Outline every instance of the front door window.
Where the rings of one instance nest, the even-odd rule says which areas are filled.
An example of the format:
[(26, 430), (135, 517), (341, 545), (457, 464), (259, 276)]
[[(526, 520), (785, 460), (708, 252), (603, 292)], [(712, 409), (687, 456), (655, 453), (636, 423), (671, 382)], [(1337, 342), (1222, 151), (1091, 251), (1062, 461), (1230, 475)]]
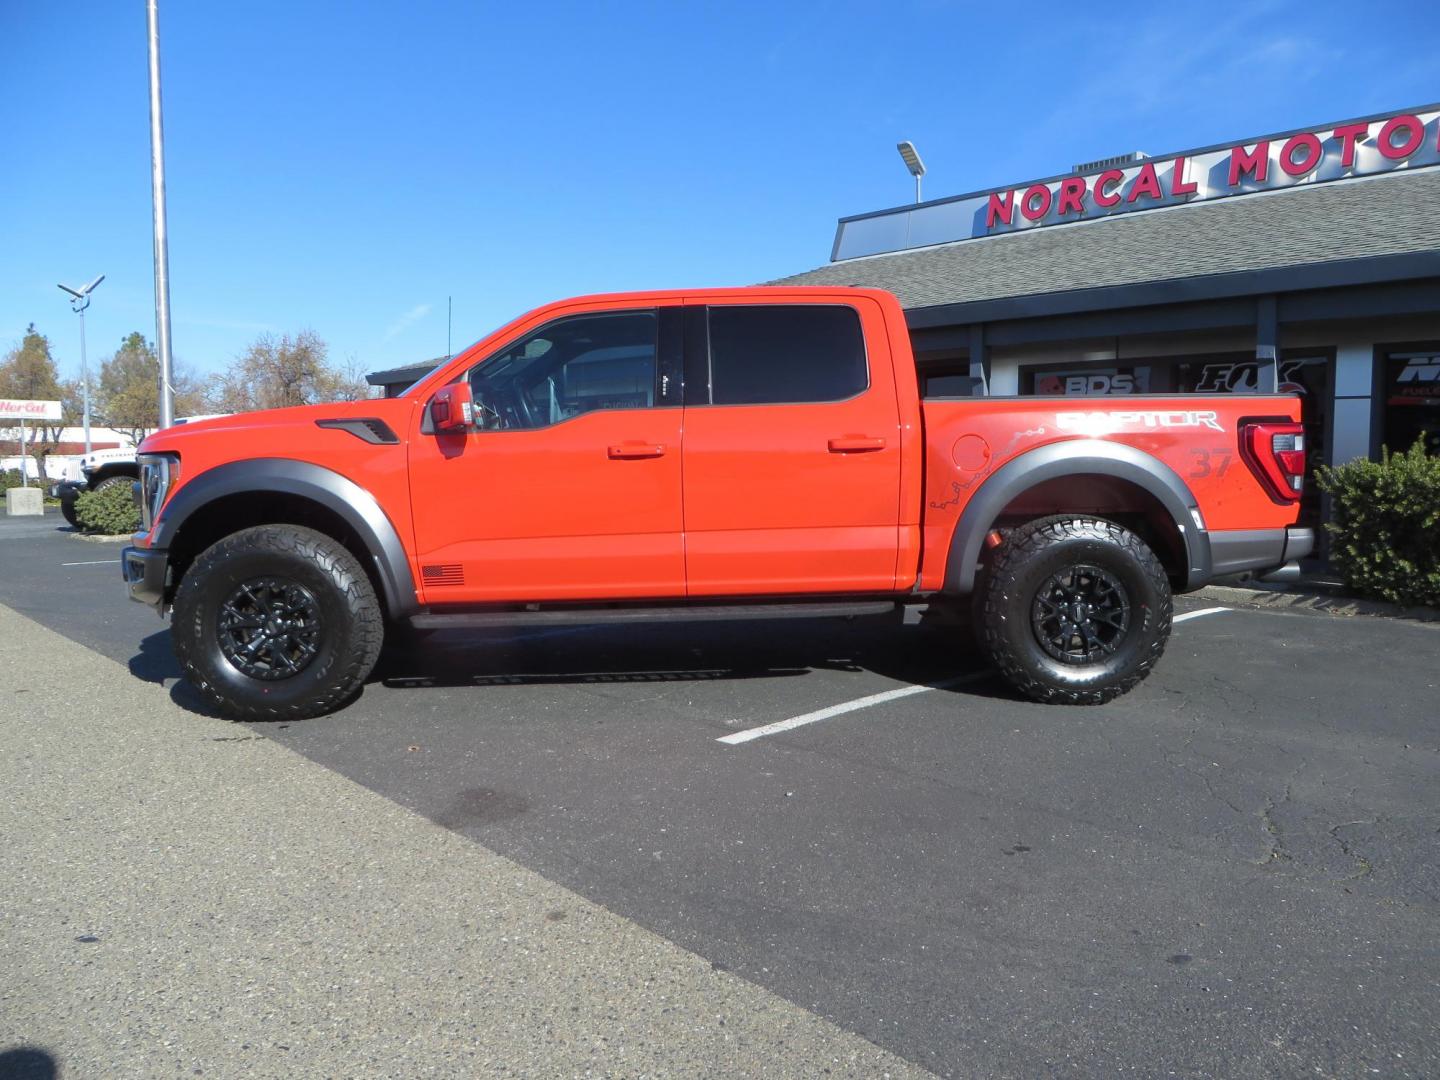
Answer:
[(470, 376), (476, 424), (481, 430), (521, 430), (548, 427), (592, 411), (648, 408), (655, 404), (657, 358), (657, 316), (652, 310), (576, 316), (550, 323), (472, 369)]

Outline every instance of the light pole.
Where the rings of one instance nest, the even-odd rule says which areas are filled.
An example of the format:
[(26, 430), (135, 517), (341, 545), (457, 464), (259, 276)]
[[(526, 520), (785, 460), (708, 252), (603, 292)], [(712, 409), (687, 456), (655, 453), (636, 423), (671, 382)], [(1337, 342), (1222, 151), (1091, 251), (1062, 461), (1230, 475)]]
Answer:
[(91, 418), (90, 385), (86, 353), (84, 312), (90, 303), (90, 293), (105, 279), (103, 273), (78, 290), (57, 282), (58, 287), (70, 295), (72, 308), (80, 317), (81, 364), (83, 413), (84, 451), (87, 456), (91, 453)]
[(157, 0), (147, 0), (149, 100), (152, 160), (152, 185), (156, 326), (156, 338), (160, 364), (159, 409), (160, 428), (173, 425), (173, 401), (170, 302), (168, 271), (168, 251), (161, 91)]
[(897, 148), (909, 171), (915, 180), (915, 203), (918, 204), (922, 201), (921, 196), (921, 181), (926, 169), (913, 143), (907, 140), (898, 143)]

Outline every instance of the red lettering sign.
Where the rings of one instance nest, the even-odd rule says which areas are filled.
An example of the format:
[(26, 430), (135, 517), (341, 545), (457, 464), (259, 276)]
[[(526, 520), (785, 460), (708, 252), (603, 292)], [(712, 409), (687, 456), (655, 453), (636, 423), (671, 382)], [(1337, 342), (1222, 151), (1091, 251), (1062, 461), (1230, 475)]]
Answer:
[(1127, 202), (1134, 203), (1142, 194), (1157, 200), (1163, 196), (1161, 186), (1157, 176), (1154, 164), (1147, 162), (1141, 169), (1134, 182), (1127, 198)]
[(1234, 147), (1231, 152), (1231, 158), (1228, 179), (1229, 186), (1234, 187), (1239, 183), (1242, 175), (1250, 172), (1258, 182), (1265, 183), (1268, 173), (1268, 164), (1269, 142), (1265, 140), (1258, 143), (1252, 151), (1246, 151), (1243, 145)]
[(1350, 167), (1354, 165), (1357, 142), (1369, 135), (1369, 125), (1364, 123), (1356, 123), (1342, 126), (1336, 128), (1332, 137), (1341, 142), (1342, 150), (1341, 163), (1342, 167)]
[(1021, 212), (1025, 218), (1031, 221), (1039, 221), (1049, 212), (1052, 200), (1052, 194), (1048, 186), (1036, 184), (1027, 189), (1021, 200)]
[[(1337, 124), (1332, 130), (1304, 131), (1289, 136), (1272, 149), (1282, 175), (1270, 176), (1272, 140), (1266, 139), (1205, 153), (1198, 171), (1207, 175), (1189, 178), (1190, 159), (1185, 156), (1138, 162), (1128, 183), (1126, 170), (1114, 167), (1089, 176), (1069, 176), (1049, 184), (1037, 183), (1025, 188), (987, 194), (986, 230), (1015, 225), (1017, 204), (1022, 219), (1019, 224), (1047, 224), (1092, 212), (1149, 208), (1148, 204), (1183, 202), (1192, 197), (1209, 198), (1226, 193), (1206, 181), (1228, 156), (1228, 188), (1252, 191), (1310, 177), (1328, 162), (1330, 168), (1356, 169), (1362, 142), (1374, 146), (1387, 162), (1402, 163), (1421, 150), (1427, 138), (1425, 121), (1415, 114), (1399, 114), (1382, 121)], [(1367, 172), (1380, 171), (1387, 166), (1370, 158), (1364, 167)], [(1334, 179), (1333, 172), (1326, 172), (1324, 179)], [(1168, 179), (1158, 172), (1168, 168)]]
[(989, 197), (986, 224), (987, 229), (993, 229), (998, 219), (1006, 225), (1013, 225), (1014, 197), (1014, 191), (1004, 193), (1003, 197), (997, 193), (992, 193)]
[[(1409, 114), (1402, 114), (1387, 121), (1381, 128), (1377, 142), (1378, 148), (1383, 156), (1391, 160), (1401, 160), (1410, 156), (1419, 149), (1424, 137), (1424, 127), (1419, 118)], [(1404, 142), (1397, 146), (1392, 141), (1396, 132), (1403, 129), (1407, 132)]]
[(1117, 185), (1123, 180), (1123, 173), (1119, 170), (1110, 169), (1103, 172), (1096, 178), (1093, 197), (1096, 204), (1103, 207), (1111, 207), (1117, 205), (1121, 200), (1120, 194), (1107, 192), (1107, 187)]
[(1064, 215), (1070, 212), (1083, 213), (1083, 199), (1086, 189), (1086, 182), (1084, 178), (1076, 177), (1070, 177), (1063, 180), (1060, 187), (1056, 208), (1058, 215)]
[(1184, 156), (1175, 158), (1172, 173), (1171, 196), (1179, 196), (1193, 194), (1198, 190), (1198, 185), (1194, 182), (1188, 182), (1184, 180), (1186, 160)]
[[(1280, 153), (1279, 162), (1283, 171), (1291, 177), (1303, 176), (1314, 170), (1320, 162), (1323, 154), (1319, 138), (1313, 134), (1304, 133), (1293, 136), (1285, 143)], [(1297, 161), (1295, 157), (1295, 151), (1304, 149), (1303, 158)]]

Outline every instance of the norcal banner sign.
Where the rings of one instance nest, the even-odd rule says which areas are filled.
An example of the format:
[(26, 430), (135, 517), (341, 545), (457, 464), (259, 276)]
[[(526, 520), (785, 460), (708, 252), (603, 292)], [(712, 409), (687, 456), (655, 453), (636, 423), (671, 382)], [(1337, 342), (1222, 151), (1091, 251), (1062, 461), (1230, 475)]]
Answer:
[(1440, 104), (1158, 157), (1131, 155), (1065, 176), (841, 220), (832, 259), (837, 260), (1283, 188), (1440, 165)]
[(55, 400), (0, 399), (0, 420), (53, 421), (62, 420), (62, 402)]

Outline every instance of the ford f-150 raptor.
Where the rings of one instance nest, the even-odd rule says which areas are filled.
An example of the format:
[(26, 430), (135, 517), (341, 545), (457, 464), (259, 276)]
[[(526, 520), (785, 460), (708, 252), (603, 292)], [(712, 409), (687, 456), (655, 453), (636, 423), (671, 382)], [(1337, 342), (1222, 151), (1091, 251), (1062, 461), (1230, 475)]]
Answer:
[(529, 622), (749, 618), (877, 613), (915, 604), (972, 604), (979, 646), (1017, 690), (1042, 702), (1100, 704), (1136, 685), (1160, 658), (1171, 628), (1172, 592), (1196, 589), (1219, 574), (1272, 571), (1309, 553), (1314, 535), (1296, 526), (1305, 462), (1298, 398), (1278, 395), (1151, 395), (1106, 400), (1040, 397), (922, 397), (903, 313), (894, 296), (870, 289), (761, 287), (593, 296), (554, 303), (523, 316), (438, 367), (397, 398), (233, 415), (154, 433), (140, 447), (142, 530), (121, 557), (131, 596), (173, 616), (173, 642), (187, 676), (224, 714), (241, 718), (303, 717), (338, 707), (358, 692), (376, 662), (387, 627), (426, 630)]

